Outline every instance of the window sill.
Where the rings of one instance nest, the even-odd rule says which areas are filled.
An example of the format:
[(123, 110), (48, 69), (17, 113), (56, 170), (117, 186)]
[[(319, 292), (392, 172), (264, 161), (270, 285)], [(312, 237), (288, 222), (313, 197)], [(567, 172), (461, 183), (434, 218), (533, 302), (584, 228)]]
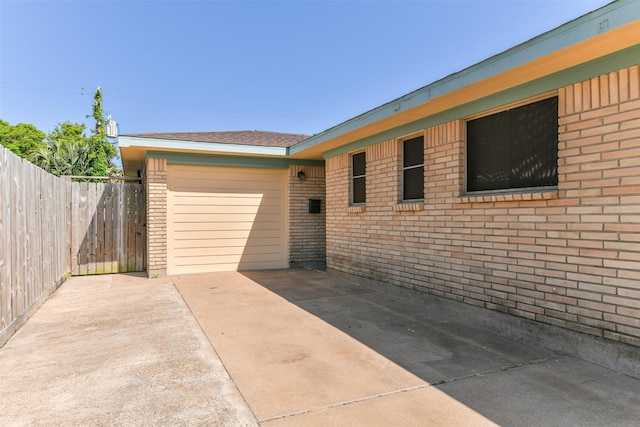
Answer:
[(347, 213), (352, 214), (362, 213), (366, 211), (366, 206), (364, 205), (357, 205), (355, 206), (348, 206), (346, 210)]
[(393, 211), (396, 212), (404, 212), (419, 211), (423, 211), (424, 209), (424, 202), (399, 202), (393, 206)]
[(558, 192), (557, 188), (552, 190), (548, 190), (535, 192), (513, 193), (476, 194), (470, 194), (462, 195), (459, 199), (459, 203), (479, 203), (488, 202), (523, 201), (550, 200), (558, 198)]

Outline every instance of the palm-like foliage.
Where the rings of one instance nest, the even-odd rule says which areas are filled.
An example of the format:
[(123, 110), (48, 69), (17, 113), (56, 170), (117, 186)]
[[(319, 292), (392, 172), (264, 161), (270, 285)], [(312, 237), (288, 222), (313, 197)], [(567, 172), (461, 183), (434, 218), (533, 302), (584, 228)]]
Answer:
[(84, 132), (84, 125), (67, 123), (60, 124), (48, 135), (45, 146), (39, 148), (31, 153), (29, 160), (40, 167), (57, 176), (65, 175), (88, 176), (104, 176), (113, 175), (118, 172), (117, 168), (107, 156), (113, 153), (106, 153), (103, 145), (94, 137), (85, 137)]
[(48, 141), (47, 145), (33, 152), (31, 156), (31, 161), (35, 164), (53, 174), (58, 176), (65, 175), (86, 175), (88, 169), (90, 164), (90, 148), (88, 144), (77, 141), (66, 142), (62, 141)]
[(85, 135), (86, 126), (82, 124), (66, 122), (58, 125), (45, 138), (45, 134), (32, 125), (20, 123), (14, 126), (0, 119), (0, 145), (5, 146), (13, 152), (55, 175), (98, 176), (106, 176), (117, 175), (119, 171), (113, 160), (117, 157), (117, 150), (108, 140), (106, 136), (104, 113), (102, 109), (102, 93), (99, 86), (94, 97), (92, 117), (96, 120), (96, 126), (89, 136)]

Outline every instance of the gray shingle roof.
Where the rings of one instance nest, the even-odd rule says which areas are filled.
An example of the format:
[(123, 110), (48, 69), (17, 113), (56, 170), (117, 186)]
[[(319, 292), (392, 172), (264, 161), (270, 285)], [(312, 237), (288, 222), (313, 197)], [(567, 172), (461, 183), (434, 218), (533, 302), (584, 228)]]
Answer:
[(182, 132), (160, 133), (144, 133), (121, 135), (124, 136), (146, 138), (202, 142), (261, 146), (274, 147), (289, 147), (308, 138), (308, 135), (283, 133), (264, 131), (259, 131), (245, 130), (243, 131), (200, 132)]

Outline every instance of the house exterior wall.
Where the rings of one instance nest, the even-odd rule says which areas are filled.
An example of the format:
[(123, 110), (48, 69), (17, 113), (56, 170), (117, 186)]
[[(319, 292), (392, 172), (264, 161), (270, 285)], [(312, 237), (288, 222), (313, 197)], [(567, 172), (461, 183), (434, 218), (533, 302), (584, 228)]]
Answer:
[(326, 159), (327, 211), (327, 267), (333, 269), (613, 340), (640, 346), (640, 81), (638, 65), (558, 89), (559, 133), (558, 189), (544, 192), (471, 195), (464, 194), (465, 120), (461, 118), (424, 130), (425, 172), (425, 200), (413, 203), (399, 203), (401, 145), (397, 139), (390, 139), (366, 147), (366, 206), (349, 206), (349, 152)]
[(166, 276), (167, 272), (167, 163), (166, 159), (149, 158), (146, 162), (145, 175), (147, 205), (147, 273), (149, 277), (159, 277)]
[[(290, 165), (288, 174), (289, 190), (289, 261), (292, 266), (299, 265), (307, 265), (324, 264), (326, 260), (326, 208), (325, 185), (325, 168), (321, 166)], [(309, 213), (309, 199), (321, 199), (321, 213)], [(304, 171), (306, 175), (304, 180), (300, 181), (297, 176), (299, 171)]]

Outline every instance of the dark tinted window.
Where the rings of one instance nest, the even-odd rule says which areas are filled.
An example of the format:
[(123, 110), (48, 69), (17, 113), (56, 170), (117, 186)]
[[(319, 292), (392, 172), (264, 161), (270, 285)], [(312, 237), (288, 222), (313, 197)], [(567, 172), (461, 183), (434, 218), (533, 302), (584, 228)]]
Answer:
[(424, 168), (422, 167), (415, 168), (404, 170), (404, 183), (403, 200), (422, 199), (424, 198)]
[(558, 184), (557, 170), (558, 152), (558, 98), (554, 97), (467, 122), (467, 191), (474, 191), (533, 188), (537, 187), (554, 186)]
[(403, 200), (424, 199), (424, 136), (418, 137), (403, 141)]
[(424, 164), (424, 136), (414, 138), (410, 139), (403, 142), (404, 154), (403, 166), (406, 167)]
[(361, 152), (353, 155), (352, 157), (353, 161), (353, 176), (360, 176), (365, 175), (366, 163), (366, 156), (365, 152)]
[(366, 156), (365, 152), (363, 152), (352, 155), (352, 203), (365, 203), (366, 199)]

